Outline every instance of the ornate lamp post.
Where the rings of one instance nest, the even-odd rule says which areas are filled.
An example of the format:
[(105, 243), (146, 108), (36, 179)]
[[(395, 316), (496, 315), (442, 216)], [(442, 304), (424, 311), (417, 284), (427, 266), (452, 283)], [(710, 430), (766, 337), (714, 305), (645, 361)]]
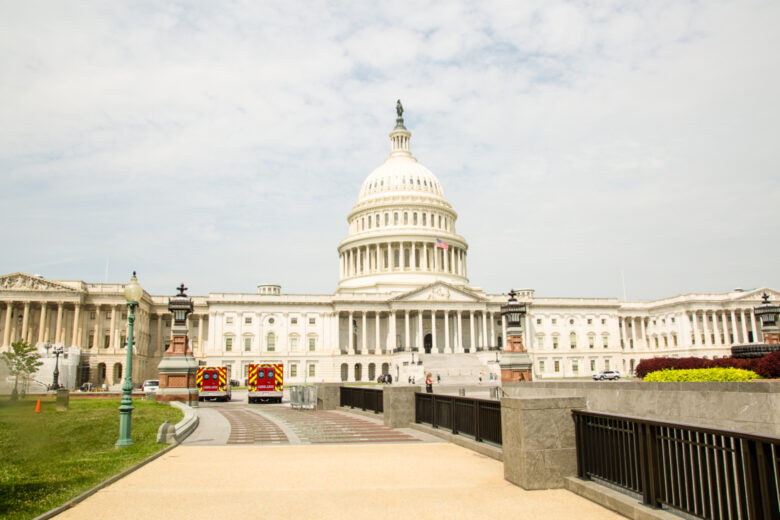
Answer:
[(58, 382), (59, 375), (58, 360), (60, 355), (64, 353), (64, 349), (62, 345), (58, 345), (53, 348), (53, 352), (55, 356), (55, 368), (53, 374), (53, 379), (52, 390), (57, 390), (61, 387)]
[(131, 439), (131, 428), (132, 412), (134, 408), (132, 405), (132, 391), (133, 387), (132, 376), (133, 329), (134, 321), (135, 320), (134, 311), (143, 295), (143, 290), (137, 281), (136, 274), (134, 270), (130, 283), (125, 286), (124, 293), (129, 311), (128, 316), (128, 334), (126, 360), (125, 377), (122, 386), (123, 394), (121, 404), (119, 408), (120, 414), (120, 433), (119, 438), (115, 445), (117, 447), (131, 446), (133, 443)]
[(195, 382), (197, 363), (189, 346), (187, 317), (194, 311), (194, 304), (192, 300), (186, 293), (187, 288), (182, 284), (176, 289), (180, 292), (175, 296), (170, 298), (168, 308), (173, 317), (172, 338), (170, 346), (165, 352), (162, 360), (158, 366), (160, 387), (156, 394), (157, 402), (179, 401), (188, 403), (191, 407), (197, 406), (198, 400), (198, 392)]

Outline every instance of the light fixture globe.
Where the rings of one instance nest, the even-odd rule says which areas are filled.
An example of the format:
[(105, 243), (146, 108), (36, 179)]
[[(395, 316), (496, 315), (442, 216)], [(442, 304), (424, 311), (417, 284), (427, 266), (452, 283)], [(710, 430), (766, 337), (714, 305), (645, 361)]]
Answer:
[(143, 295), (143, 290), (137, 280), (136, 273), (134, 270), (130, 283), (126, 284), (124, 290), (124, 297), (128, 303), (133, 303), (137, 304), (141, 299)]

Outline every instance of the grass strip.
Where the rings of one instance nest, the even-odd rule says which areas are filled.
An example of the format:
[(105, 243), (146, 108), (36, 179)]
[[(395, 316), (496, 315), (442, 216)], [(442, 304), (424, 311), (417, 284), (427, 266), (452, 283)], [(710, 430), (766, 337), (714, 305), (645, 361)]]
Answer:
[(151, 401), (133, 400), (132, 431), (133, 446), (118, 449), (114, 447), (119, 434), (119, 399), (71, 399), (69, 409), (63, 412), (56, 412), (54, 398), (41, 398), (41, 413), (34, 412), (37, 397), (17, 401), (0, 400), (0, 518), (12, 520), (30, 519), (64, 503), (112, 476), (138, 463), (168, 445), (156, 443), (156, 431), (166, 419), (176, 424), (184, 415), (178, 409)]

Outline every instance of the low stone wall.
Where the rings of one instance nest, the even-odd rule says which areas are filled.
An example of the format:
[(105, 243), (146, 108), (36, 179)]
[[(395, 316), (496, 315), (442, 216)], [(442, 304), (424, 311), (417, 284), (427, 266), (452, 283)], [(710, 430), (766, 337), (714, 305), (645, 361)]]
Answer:
[(199, 419), (195, 409), (182, 402), (176, 401), (169, 401), (170, 405), (179, 409), (184, 413), (184, 418), (175, 425), (171, 425), (167, 420), (162, 424), (158, 430), (157, 443), (180, 443), (190, 435), (196, 429), (199, 424)]
[(706, 426), (767, 435), (780, 435), (780, 381), (675, 383), (655, 383), (636, 381), (617, 381), (613, 382), (533, 382), (504, 384), (503, 389), (508, 396), (522, 398), (575, 396), (585, 398), (585, 408), (589, 410), (680, 423)]

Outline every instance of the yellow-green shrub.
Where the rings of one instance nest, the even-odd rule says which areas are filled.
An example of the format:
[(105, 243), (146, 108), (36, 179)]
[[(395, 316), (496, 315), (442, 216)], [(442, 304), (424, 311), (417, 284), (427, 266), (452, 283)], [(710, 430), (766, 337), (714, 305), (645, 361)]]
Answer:
[(644, 381), (651, 382), (694, 382), (717, 381), (749, 381), (759, 377), (754, 371), (732, 368), (708, 368), (706, 369), (692, 369), (674, 370), (668, 369), (651, 372), (644, 377)]

